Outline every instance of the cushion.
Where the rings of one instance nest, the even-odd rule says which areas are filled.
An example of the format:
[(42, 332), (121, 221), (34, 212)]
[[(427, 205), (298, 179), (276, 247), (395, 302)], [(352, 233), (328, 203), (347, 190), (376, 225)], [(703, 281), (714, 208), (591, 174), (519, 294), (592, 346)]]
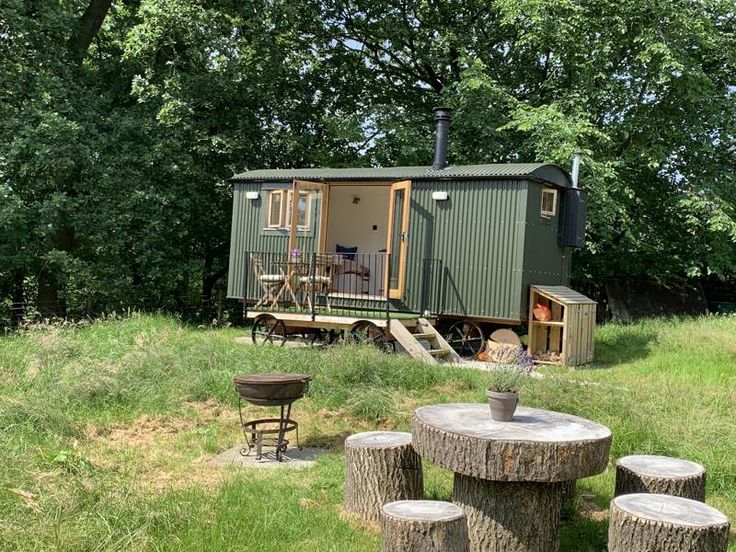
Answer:
[(357, 246), (351, 247), (347, 246), (343, 246), (339, 244), (336, 244), (336, 252), (341, 255), (345, 258), (350, 260), (354, 260), (357, 252), (358, 248)]
[(284, 281), (284, 277), (282, 275), (270, 274), (259, 275), (258, 279), (263, 282), (279, 282)]

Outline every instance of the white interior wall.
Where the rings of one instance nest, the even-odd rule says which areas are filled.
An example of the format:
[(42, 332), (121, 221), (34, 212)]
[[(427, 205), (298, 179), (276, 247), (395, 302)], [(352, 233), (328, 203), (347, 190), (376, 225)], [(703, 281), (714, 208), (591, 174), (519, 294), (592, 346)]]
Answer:
[[(388, 220), (389, 196), (389, 186), (333, 186), (330, 190), (327, 241), (328, 251), (333, 252), (337, 243), (349, 247), (358, 246), (358, 253), (375, 253), (386, 248)], [(358, 204), (353, 203), (353, 197), (361, 198)], [(374, 224), (378, 229), (373, 230)]]
[[(371, 295), (383, 295), (383, 260), (376, 257), (361, 258), (360, 254), (376, 254), (385, 249), (388, 235), (388, 214), (390, 195), (390, 188), (386, 186), (333, 186), (330, 190), (327, 239), (327, 251), (335, 252), (337, 243), (346, 247), (358, 247), (356, 261), (365, 265), (370, 265), (371, 275), (367, 285), (363, 284), (358, 276), (346, 275), (336, 282), (336, 291), (355, 293), (360, 290)], [(356, 197), (361, 200), (357, 203), (353, 201)]]

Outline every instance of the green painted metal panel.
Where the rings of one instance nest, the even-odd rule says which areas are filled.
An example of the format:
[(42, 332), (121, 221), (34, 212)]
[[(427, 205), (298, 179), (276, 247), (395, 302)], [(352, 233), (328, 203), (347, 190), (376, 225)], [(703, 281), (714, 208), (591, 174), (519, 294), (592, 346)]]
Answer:
[(522, 285), (525, 291), (524, 298), (524, 305), (528, 310), (528, 290), (530, 285), (569, 285), (569, 278), (572, 249), (558, 246), (558, 234), (560, 209), (558, 196), (557, 215), (550, 217), (541, 215), (541, 194), (545, 184), (530, 182), (529, 187), (526, 221), (527, 229), (524, 246), (524, 269)]
[[(478, 178), (458, 180), (412, 180), (406, 289), (403, 301), (395, 302), (391, 308), (417, 312), (427, 310), (451, 315), (526, 320), (528, 289), (529, 284), (567, 285), (569, 270), (569, 253), (557, 245), (557, 216), (545, 221), (539, 215), (542, 185), (535, 180)], [(244, 251), (285, 252), (288, 248), (287, 234), (275, 235), (263, 230), (265, 202), (260, 182), (235, 182), (228, 290), (228, 297), (242, 297), (243, 255)], [(313, 234), (299, 237), (299, 248), (312, 252), (316, 239)], [(449, 200), (437, 201), (431, 198), (434, 191), (447, 191)], [(262, 199), (254, 201), (244, 198), (247, 191), (260, 191)], [(318, 219), (318, 210), (314, 211), (312, 226)]]
[[(282, 253), (287, 253), (289, 246), (288, 232), (283, 232), (265, 229), (266, 192), (262, 190), (262, 184), (253, 182), (239, 182), (234, 184), (233, 207), (228, 280), (228, 297), (241, 298), (242, 294), (244, 261), (244, 251), (252, 251)], [(319, 218), (319, 202), (312, 211), (311, 223), (312, 231), (305, 233), (299, 233), (297, 240), (297, 247), (306, 252), (316, 251), (315, 247), (317, 232), (315, 232)], [(250, 200), (245, 197), (247, 191), (257, 191), (260, 195), (258, 200)]]
[[(520, 318), (526, 207), (528, 185), (526, 181), (510, 179), (463, 181), (461, 185), (451, 181), (412, 181), (412, 208), (409, 231), (409, 251), (407, 273), (406, 306), (412, 310), (420, 311), (424, 309), (435, 311), (439, 306), (445, 314), (468, 316), (516, 319)], [(433, 191), (447, 191), (449, 198), (445, 201), (435, 201), (431, 196)], [(437, 258), (439, 266), (425, 261)]]

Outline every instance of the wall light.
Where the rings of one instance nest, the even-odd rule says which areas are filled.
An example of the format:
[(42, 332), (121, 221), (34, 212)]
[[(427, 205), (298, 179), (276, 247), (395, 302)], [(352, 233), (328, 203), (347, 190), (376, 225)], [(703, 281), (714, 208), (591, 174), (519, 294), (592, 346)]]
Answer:
[(258, 191), (247, 191), (245, 195), (246, 199), (252, 200), (256, 200), (259, 199), (260, 195)]
[(436, 191), (432, 193), (432, 199), (436, 200), (437, 201), (446, 201), (448, 198), (448, 193), (445, 191)]

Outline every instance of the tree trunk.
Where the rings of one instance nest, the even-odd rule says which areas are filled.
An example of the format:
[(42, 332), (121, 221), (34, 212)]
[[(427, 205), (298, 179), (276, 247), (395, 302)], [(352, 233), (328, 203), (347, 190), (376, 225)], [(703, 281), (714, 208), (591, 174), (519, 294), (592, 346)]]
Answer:
[(454, 481), (453, 502), (463, 508), (468, 520), (470, 547), (471, 552), (556, 552), (559, 548), (559, 532), (563, 483), (509, 482), (482, 480), (456, 473)]
[(68, 44), (70, 52), (80, 61), (86, 52), (99, 31), (106, 17), (113, 0), (90, 0), (89, 4), (78, 21), (76, 27), (71, 34)]
[(637, 493), (650, 493), (676, 496), (704, 502), (705, 498), (706, 471), (702, 466), (690, 461), (673, 458), (645, 456), (630, 456), (619, 459), (616, 466), (615, 496)]
[(402, 500), (417, 500), (423, 497), (423, 480), (421, 460), (412, 447), (410, 434), (395, 432), (367, 432), (348, 437), (345, 442), (346, 460), (346, 475), (344, 495), (344, 509), (372, 521), (379, 521), (382, 507), (385, 503)]
[(462, 509), (451, 503), (436, 501), (412, 500), (393, 502), (384, 505), (381, 518), (382, 552), (469, 552), (467, 521)]
[[(43, 318), (62, 317), (66, 316), (66, 305), (59, 295), (60, 285), (59, 276), (53, 268), (46, 262), (39, 272), (38, 279), (38, 286), (37, 305), (39, 312)], [(68, 226), (63, 226), (57, 230), (53, 238), (52, 245), (52, 249), (65, 252), (71, 251), (74, 240), (74, 232), (72, 228)]]
[(700, 502), (668, 495), (646, 494), (631, 494), (618, 497), (611, 501), (608, 552), (727, 552), (729, 537), (729, 523), (727, 518), (716, 510)]

